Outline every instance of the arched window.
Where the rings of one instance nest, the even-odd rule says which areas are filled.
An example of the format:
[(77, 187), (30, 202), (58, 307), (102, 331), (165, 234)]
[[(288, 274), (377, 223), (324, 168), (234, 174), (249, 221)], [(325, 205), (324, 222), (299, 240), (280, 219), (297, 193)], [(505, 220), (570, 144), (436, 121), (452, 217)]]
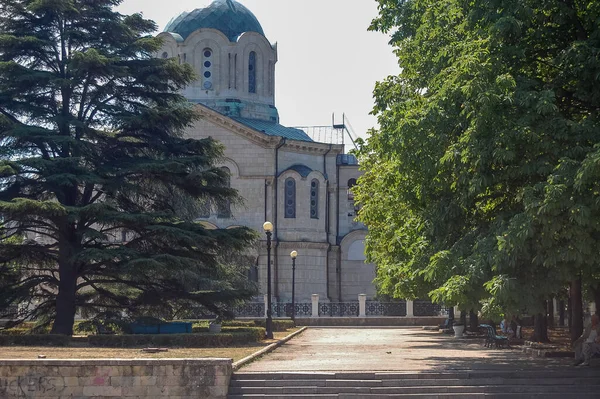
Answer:
[(319, 181), (315, 179), (314, 178), (311, 182), (310, 197), (310, 217), (313, 219), (317, 219), (319, 218), (318, 213), (319, 191)]
[[(228, 199), (224, 201), (219, 203), (217, 209), (217, 217), (220, 218), (230, 218), (231, 216), (231, 203)], [(230, 181), (230, 169), (226, 167), (222, 167), (221, 170), (227, 174), (226, 180), (225, 182), (225, 186), (229, 188), (231, 186)]]
[(285, 218), (296, 218), (296, 183), (293, 178), (289, 178), (285, 180)]
[(213, 62), (213, 51), (209, 48), (205, 48), (203, 51), (203, 61), (202, 70), (203, 88), (206, 90), (213, 90), (213, 68), (212, 70)]
[(167, 52), (163, 52), (162, 54), (162, 58), (164, 59), (168, 58), (168, 54)]
[(249, 93), (256, 93), (256, 52), (252, 51), (249, 55), (248, 68), (248, 89)]
[(357, 180), (353, 178), (351, 179), (349, 179), (347, 185), (348, 187), (347, 192), (348, 200), (353, 201), (354, 199), (354, 195), (352, 192), (351, 188), (357, 184)]

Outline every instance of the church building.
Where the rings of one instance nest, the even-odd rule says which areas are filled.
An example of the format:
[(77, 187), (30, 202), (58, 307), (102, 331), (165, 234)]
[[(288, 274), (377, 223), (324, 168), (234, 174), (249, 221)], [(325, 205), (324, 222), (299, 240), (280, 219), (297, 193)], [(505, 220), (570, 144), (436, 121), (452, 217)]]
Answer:
[[(212, 137), (225, 145), (225, 156), (221, 166), (231, 174), (230, 185), (237, 190), (245, 200), (243, 205), (237, 206), (226, 204), (201, 218), (210, 228), (227, 228), (235, 226), (248, 226), (260, 233), (262, 241), (254, 256), (255, 262), (253, 276), (260, 283), (261, 293), (266, 293), (267, 269), (266, 237), (262, 225), (269, 220), (274, 226), (271, 254), (272, 292), (275, 301), (288, 302), (292, 294), (292, 251), (297, 251), (295, 289), (297, 301), (309, 302), (312, 294), (319, 294), (320, 300), (333, 302), (356, 301), (359, 294), (367, 294), (368, 299), (374, 297), (375, 265), (365, 263), (364, 242), (367, 227), (355, 221), (357, 210), (350, 190), (361, 173), (356, 158), (345, 153), (345, 145), (338, 140), (327, 140), (313, 134), (316, 129), (288, 127), (281, 123), (275, 100), (275, 68), (278, 58), (277, 45), (270, 42), (255, 15), (239, 2), (231, 0), (216, 0), (206, 7), (183, 13), (173, 19), (159, 36), (164, 40), (163, 47), (155, 56), (175, 59), (193, 66), (199, 78), (182, 92), (195, 105), (202, 118), (186, 132), (189, 137), (198, 138)], [(334, 125), (329, 128), (334, 133), (343, 134), (344, 125)]]

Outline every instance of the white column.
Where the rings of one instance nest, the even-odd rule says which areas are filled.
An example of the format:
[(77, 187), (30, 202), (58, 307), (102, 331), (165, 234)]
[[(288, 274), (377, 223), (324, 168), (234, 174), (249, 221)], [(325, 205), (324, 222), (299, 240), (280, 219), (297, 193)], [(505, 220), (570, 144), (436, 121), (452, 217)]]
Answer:
[(312, 294), (312, 317), (319, 317), (319, 295), (317, 294)]
[(554, 320), (555, 322), (559, 320), (559, 301), (555, 298), (553, 298), (553, 305), (554, 315), (553, 313)]
[(414, 317), (414, 304), (412, 300), (407, 300), (406, 303), (407, 317)]
[(358, 298), (359, 302), (359, 317), (366, 317), (366, 294), (359, 294)]
[(264, 317), (267, 318), (268, 316), (267, 317), (268, 301), (268, 297), (266, 293), (264, 296)]

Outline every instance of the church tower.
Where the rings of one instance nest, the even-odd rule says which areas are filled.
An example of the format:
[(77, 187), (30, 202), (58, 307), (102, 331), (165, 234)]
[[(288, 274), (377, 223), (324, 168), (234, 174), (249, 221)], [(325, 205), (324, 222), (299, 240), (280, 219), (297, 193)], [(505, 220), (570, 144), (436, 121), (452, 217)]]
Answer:
[(239, 118), (266, 121), (273, 123), (279, 123), (279, 116), (274, 102), (275, 84), (274, 80), (277, 57), (277, 48), (268, 41), (259, 22), (252, 12), (235, 0), (216, 0), (206, 7), (183, 13), (171, 20), (159, 37), (164, 40), (163, 47), (157, 56), (164, 58), (177, 58), (180, 63), (190, 63), (199, 78), (182, 92), (190, 102), (202, 104), (225, 115), (235, 119)]

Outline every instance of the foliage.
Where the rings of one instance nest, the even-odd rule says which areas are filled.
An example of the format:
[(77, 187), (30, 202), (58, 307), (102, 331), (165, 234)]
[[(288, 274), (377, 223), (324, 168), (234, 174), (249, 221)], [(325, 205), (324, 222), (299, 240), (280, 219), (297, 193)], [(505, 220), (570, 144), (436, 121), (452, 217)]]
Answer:
[[(246, 264), (230, 264), (231, 257), (247, 248), (256, 236), (249, 229), (208, 230), (194, 220), (202, 208), (240, 200), (235, 190), (228, 188), (226, 173), (216, 166), (224, 148), (211, 139), (185, 139), (182, 132), (196, 120), (198, 114), (178, 92), (195, 79), (190, 65), (152, 56), (161, 46), (160, 40), (149, 35), (157, 26), (138, 14), (125, 16), (112, 10), (121, 0), (0, 0), (0, 208), (3, 236), (0, 246), (0, 312), (19, 321), (31, 318), (53, 323), (52, 333), (71, 335), (76, 311), (84, 317), (112, 320), (143, 315), (170, 318), (191, 307), (198, 306), (220, 315), (239, 300), (253, 296), (256, 288), (245, 279)], [(12, 303), (19, 303), (21, 312), (7, 311)]]
[(390, 34), (402, 72), (377, 84), (374, 92), (380, 129), (372, 132), (358, 154), (365, 174), (355, 189), (355, 197), (362, 206), (359, 219), (370, 228), (366, 243), (369, 260), (379, 265), (376, 280), (380, 292), (398, 297), (414, 298), (427, 293), (437, 302), (472, 307), (484, 298), (487, 306), (538, 313), (544, 300), (581, 274), (587, 282), (599, 270), (600, 206), (600, 3), (593, 1), (476, 0), (469, 2), (454, 0), (378, 0), (380, 14), (370, 28)]
[(43, 346), (64, 347), (69, 345), (71, 341), (71, 337), (65, 335), (47, 334), (27, 334), (25, 335), (0, 335), (0, 347), (5, 346)]

